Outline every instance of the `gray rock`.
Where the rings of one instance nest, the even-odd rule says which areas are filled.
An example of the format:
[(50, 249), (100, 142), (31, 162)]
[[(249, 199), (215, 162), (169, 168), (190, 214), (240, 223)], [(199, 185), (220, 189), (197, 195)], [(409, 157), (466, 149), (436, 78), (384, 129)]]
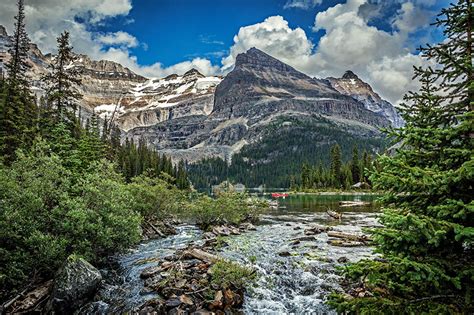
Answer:
[(78, 315), (93, 315), (91, 314), (97, 315), (108, 314), (109, 310), (109, 304), (106, 303), (102, 301), (98, 301), (96, 302), (92, 302), (87, 304), (80, 308), (80, 310), (75, 314)]
[(51, 312), (62, 314), (72, 313), (74, 311), (78, 309), (92, 297), (100, 285), (102, 278), (99, 270), (83, 259), (71, 255), (67, 260), (65, 265), (60, 269), (55, 278), (53, 287), (50, 299), (47, 305), (47, 310)]

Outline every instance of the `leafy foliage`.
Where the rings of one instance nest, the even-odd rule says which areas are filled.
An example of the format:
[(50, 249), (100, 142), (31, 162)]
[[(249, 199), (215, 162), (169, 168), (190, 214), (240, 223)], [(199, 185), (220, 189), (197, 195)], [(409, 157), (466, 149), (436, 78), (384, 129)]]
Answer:
[(245, 288), (250, 283), (256, 279), (256, 275), (255, 270), (235, 263), (224, 260), (221, 260), (212, 265), (209, 272), (212, 274), (211, 284), (217, 287), (227, 288), (232, 287), (239, 289)]
[(127, 247), (139, 239), (139, 230), (140, 216), (134, 211), (130, 202), (132, 196), (120, 177), (113, 169), (112, 165), (105, 161), (97, 162), (92, 171), (80, 176), (71, 172), (63, 165), (58, 155), (49, 152), (51, 148), (43, 140), (39, 140), (28, 155), (19, 151), (17, 160), (10, 167), (0, 166), (0, 198), (1, 202), (0, 231), (0, 248), (1, 254), (0, 282), (3, 289), (23, 282), (32, 274), (47, 276), (52, 274), (69, 254), (75, 253), (97, 262), (102, 256)]
[(213, 198), (201, 194), (199, 197), (194, 197), (192, 201), (185, 210), (183, 216), (192, 219), (204, 229), (206, 229), (213, 225), (226, 224), (224, 223), (238, 224), (244, 221), (256, 219), (269, 207), (266, 201), (259, 199), (249, 198), (249, 195), (229, 192), (224, 192)]

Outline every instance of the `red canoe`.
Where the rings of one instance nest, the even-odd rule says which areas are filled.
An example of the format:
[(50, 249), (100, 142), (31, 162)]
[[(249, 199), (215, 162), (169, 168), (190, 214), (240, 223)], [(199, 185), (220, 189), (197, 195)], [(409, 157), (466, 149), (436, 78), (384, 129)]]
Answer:
[(274, 198), (284, 198), (289, 196), (289, 194), (285, 193), (273, 193), (270, 195)]

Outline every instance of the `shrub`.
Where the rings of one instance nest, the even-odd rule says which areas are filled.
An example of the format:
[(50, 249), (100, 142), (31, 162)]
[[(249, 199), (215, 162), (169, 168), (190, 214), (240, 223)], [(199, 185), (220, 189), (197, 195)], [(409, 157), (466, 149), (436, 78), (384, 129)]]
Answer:
[(235, 193), (226, 192), (221, 194), (215, 199), (207, 196), (201, 195), (193, 200), (188, 207), (185, 216), (194, 220), (197, 224), (206, 229), (213, 225), (228, 223), (233, 224), (238, 224), (246, 220), (256, 220), (268, 207), (268, 203), (263, 200), (250, 198), (248, 195)]
[(252, 268), (246, 267), (236, 263), (224, 260), (220, 260), (213, 265), (210, 269), (211, 276), (211, 284), (226, 289), (232, 287), (238, 289), (243, 289), (256, 279), (256, 273)]
[(147, 218), (152, 216), (156, 218), (161, 219), (169, 215), (175, 215), (182, 209), (181, 205), (185, 200), (183, 191), (176, 188), (176, 186), (170, 185), (168, 180), (157, 178), (148, 177), (146, 174), (133, 178), (131, 182), (127, 187), (128, 190), (133, 197), (132, 202), (132, 208)]
[(0, 287), (8, 290), (22, 283), (34, 275), (45, 277), (51, 276), (58, 268), (69, 254), (77, 254), (83, 256), (93, 262), (98, 262), (101, 256), (127, 247), (139, 240), (139, 229), (140, 217), (131, 208), (131, 196), (120, 176), (115, 173), (111, 164), (106, 162), (96, 163), (94, 172), (78, 175), (65, 168), (57, 155), (48, 153), (50, 148), (43, 141), (39, 141), (28, 156), (18, 151), (18, 160), (10, 167), (0, 166)]

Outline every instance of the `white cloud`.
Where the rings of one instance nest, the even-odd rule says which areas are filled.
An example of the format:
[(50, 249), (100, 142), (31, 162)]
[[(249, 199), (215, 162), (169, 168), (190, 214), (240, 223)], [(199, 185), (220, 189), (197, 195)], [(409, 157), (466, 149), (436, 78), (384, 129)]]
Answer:
[(108, 60), (112, 60), (117, 62), (137, 73), (146, 77), (163, 77), (174, 73), (181, 74), (193, 68), (197, 69), (198, 71), (207, 76), (216, 74), (216, 73), (220, 72), (220, 67), (213, 65), (209, 60), (201, 58), (195, 58), (189, 61), (185, 61), (168, 67), (164, 66), (162, 63), (158, 62), (151, 65), (141, 65), (139, 64), (136, 56), (131, 55), (128, 49), (111, 47), (107, 51), (102, 53), (102, 58)]
[(283, 61), (289, 63), (294, 64), (296, 57), (305, 56), (310, 56), (313, 45), (308, 39), (303, 29), (299, 28), (293, 29), (289, 28), (288, 23), (280, 16), (272, 16), (260, 23), (240, 28), (238, 34), (234, 36), (234, 45), (231, 47), (229, 56), (223, 59), (222, 62), (224, 71), (229, 70), (233, 65), (235, 61), (235, 57), (240, 53), (244, 52), (253, 47), (257, 47), (269, 53)]
[[(140, 42), (132, 35), (121, 30), (114, 33), (98, 34), (89, 31), (87, 26), (103, 22), (108, 18), (119, 16), (127, 16), (132, 8), (132, 0), (76, 0), (72, 1), (56, 0), (26, 0), (25, 5), (27, 30), (32, 41), (38, 44), (43, 52), (55, 52), (57, 43), (56, 38), (64, 30), (69, 30), (72, 44), (76, 53), (84, 53), (97, 60), (103, 59), (117, 62), (144, 76), (151, 77), (160, 77), (174, 73), (183, 73), (192, 68), (196, 68), (205, 75), (210, 75), (219, 72), (219, 67), (212, 65), (210, 61), (202, 58), (196, 58), (167, 67), (158, 62), (151, 65), (140, 65), (136, 57), (130, 53), (129, 48), (137, 47)], [(0, 17), (0, 24), (5, 25), (10, 35), (13, 30), (14, 17), (17, 11), (16, 1), (8, 1), (1, 4)], [(148, 46), (141, 42), (141, 47), (146, 50)], [(126, 23), (130, 23), (134, 21), (127, 18)], [(79, 23), (77, 17), (84, 21)]]
[(289, 0), (285, 3), (284, 8), (284, 9), (288, 9), (293, 8), (302, 9), (306, 10), (311, 9), (322, 3), (322, 0)]
[(104, 44), (112, 46), (118, 46), (133, 47), (137, 47), (138, 45), (138, 40), (132, 35), (126, 32), (120, 31), (113, 33), (108, 33), (103, 35), (99, 35), (97, 38), (98, 41)]
[(392, 23), (395, 28), (402, 32), (412, 32), (429, 25), (429, 13), (427, 10), (417, 7), (411, 2), (407, 2), (402, 4), (401, 8), (397, 12), (398, 14)]

